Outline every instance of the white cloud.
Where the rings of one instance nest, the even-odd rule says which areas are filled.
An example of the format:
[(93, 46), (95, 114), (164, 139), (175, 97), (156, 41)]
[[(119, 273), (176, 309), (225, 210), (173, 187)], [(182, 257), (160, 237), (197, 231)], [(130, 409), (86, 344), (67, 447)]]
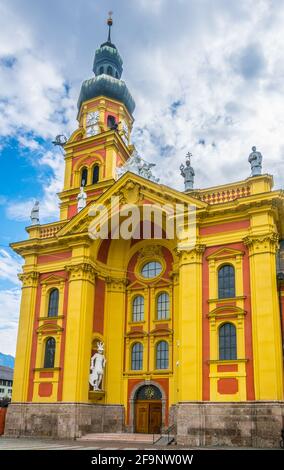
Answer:
[(21, 258), (15, 254), (11, 254), (6, 250), (0, 248), (0, 279), (11, 282), (13, 284), (19, 285), (20, 282), (17, 276), (18, 273), (21, 272), (21, 267), (22, 265)]
[(7, 354), (15, 355), (18, 323), (21, 290), (16, 288), (12, 289), (0, 290), (0, 352)]

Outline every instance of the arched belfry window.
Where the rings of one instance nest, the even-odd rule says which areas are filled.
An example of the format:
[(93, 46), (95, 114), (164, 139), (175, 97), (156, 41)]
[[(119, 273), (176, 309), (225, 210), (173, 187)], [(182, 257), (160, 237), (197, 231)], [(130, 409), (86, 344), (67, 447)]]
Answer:
[(158, 320), (167, 319), (169, 318), (169, 294), (165, 292), (161, 292), (157, 297), (157, 302), (156, 306), (157, 310), (157, 314), (156, 316)]
[(143, 345), (140, 343), (136, 343), (132, 346), (131, 353), (131, 370), (142, 370), (143, 368)]
[(132, 308), (132, 321), (134, 322), (143, 321), (144, 319), (144, 297), (140, 295), (138, 295), (133, 299)]
[(116, 128), (116, 120), (114, 116), (110, 115), (108, 115), (107, 120), (107, 124), (108, 128), (112, 129)]
[(96, 164), (93, 168), (92, 180), (92, 184), (96, 184), (99, 180), (99, 166), (97, 165)]
[(224, 323), (219, 329), (219, 360), (233, 360), (237, 359), (236, 333), (236, 328), (234, 324), (230, 323)]
[(54, 317), (58, 316), (59, 295), (59, 292), (57, 288), (55, 288), (51, 290), (49, 294), (48, 309), (48, 317)]
[(168, 343), (165, 341), (161, 341), (157, 344), (156, 349), (156, 369), (168, 369), (169, 361), (169, 350)]
[(80, 186), (82, 187), (87, 185), (88, 177), (88, 169), (85, 167), (84, 167), (81, 172), (81, 181)]
[(99, 70), (99, 74), (103, 74), (104, 72), (104, 68), (102, 65)]
[(231, 265), (224, 265), (219, 269), (218, 274), (218, 299), (235, 297), (235, 270), (233, 266)]
[(113, 70), (111, 66), (108, 66), (107, 69), (107, 74), (111, 76), (113, 76)]
[(55, 356), (55, 345), (56, 347), (55, 339), (51, 337), (47, 339), (45, 346), (44, 364), (44, 368), (54, 368)]

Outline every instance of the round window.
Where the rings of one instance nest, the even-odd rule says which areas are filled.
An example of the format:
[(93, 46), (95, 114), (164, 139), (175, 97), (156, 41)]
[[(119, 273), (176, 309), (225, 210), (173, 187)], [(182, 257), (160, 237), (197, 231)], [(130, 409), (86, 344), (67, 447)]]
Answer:
[(153, 262), (149, 262), (144, 265), (141, 271), (141, 275), (145, 278), (149, 279), (157, 277), (162, 271), (162, 266), (160, 262), (155, 261)]

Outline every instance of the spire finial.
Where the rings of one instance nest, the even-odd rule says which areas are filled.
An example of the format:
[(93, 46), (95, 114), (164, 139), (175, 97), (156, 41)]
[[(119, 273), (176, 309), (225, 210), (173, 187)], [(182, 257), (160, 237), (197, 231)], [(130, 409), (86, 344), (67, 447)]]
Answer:
[(112, 43), (111, 42), (111, 26), (113, 25), (113, 21), (112, 16), (113, 12), (111, 11), (108, 12), (109, 16), (107, 20), (107, 24), (109, 28), (108, 37), (108, 42)]

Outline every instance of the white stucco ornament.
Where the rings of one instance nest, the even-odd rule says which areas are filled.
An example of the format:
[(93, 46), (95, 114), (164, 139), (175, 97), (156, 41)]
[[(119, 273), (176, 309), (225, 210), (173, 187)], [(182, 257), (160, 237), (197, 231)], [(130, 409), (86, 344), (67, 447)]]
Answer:
[(97, 352), (92, 356), (91, 360), (89, 382), (91, 386), (92, 386), (94, 391), (101, 391), (102, 389), (101, 387), (103, 379), (106, 360), (104, 354), (104, 345), (102, 342), (98, 342), (97, 347)]

